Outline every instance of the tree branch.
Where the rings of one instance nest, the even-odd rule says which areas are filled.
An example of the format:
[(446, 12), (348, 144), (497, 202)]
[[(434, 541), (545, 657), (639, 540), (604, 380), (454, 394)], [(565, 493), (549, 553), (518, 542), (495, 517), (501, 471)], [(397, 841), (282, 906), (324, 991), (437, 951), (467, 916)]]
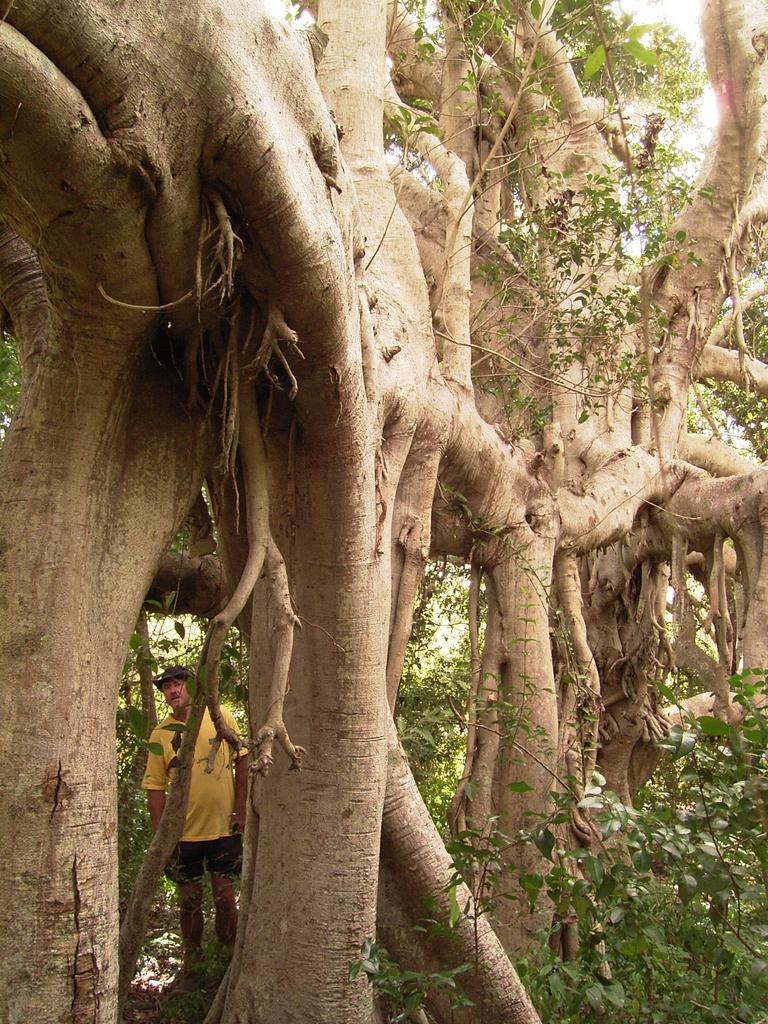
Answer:
[(696, 376), (701, 380), (729, 381), (738, 384), (747, 390), (753, 390), (763, 396), (768, 396), (768, 366), (759, 360), (746, 356), (741, 357), (740, 352), (711, 345), (707, 345), (703, 350), (698, 362)]
[(716, 477), (723, 477), (754, 472), (760, 468), (759, 464), (742, 455), (719, 439), (696, 434), (685, 434), (681, 441), (680, 450), (680, 457)]

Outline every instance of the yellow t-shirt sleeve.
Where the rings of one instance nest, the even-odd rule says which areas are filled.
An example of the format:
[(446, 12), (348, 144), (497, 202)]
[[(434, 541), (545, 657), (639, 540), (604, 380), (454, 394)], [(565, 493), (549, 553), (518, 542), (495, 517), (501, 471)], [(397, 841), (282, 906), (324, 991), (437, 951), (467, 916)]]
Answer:
[(145, 772), (141, 784), (141, 788), (147, 790), (166, 790), (169, 780), (166, 765), (166, 744), (164, 740), (163, 730), (157, 728), (151, 733), (150, 743), (159, 743), (163, 748), (163, 754), (149, 752)]
[[(227, 709), (222, 707), (222, 717), (227, 726), (240, 737), (241, 735), (240, 729), (233, 716)], [(233, 759), (236, 760), (241, 758), (247, 755), (248, 751), (248, 747), (240, 747), (236, 754), (233, 754)]]

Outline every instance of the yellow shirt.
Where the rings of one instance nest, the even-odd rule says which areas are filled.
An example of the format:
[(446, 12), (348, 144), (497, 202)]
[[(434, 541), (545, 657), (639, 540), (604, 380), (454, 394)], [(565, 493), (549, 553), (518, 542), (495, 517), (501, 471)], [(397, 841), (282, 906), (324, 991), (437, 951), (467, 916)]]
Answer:
[[(246, 755), (244, 748), (235, 756), (226, 741), (220, 744), (211, 774), (205, 772), (211, 743), (217, 735), (207, 708), (204, 713), (196, 743), (185, 823), (181, 837), (182, 841), (200, 841), (214, 839), (230, 834), (231, 820), (234, 803), (233, 765), (238, 756)], [(149, 742), (162, 744), (163, 754), (149, 753), (146, 769), (141, 785), (143, 789), (165, 791), (175, 771), (172, 763), (179, 747), (183, 732), (173, 727), (183, 724), (171, 715), (153, 730)], [(238, 733), (238, 728), (230, 713), (222, 707), (222, 717), (229, 728)]]

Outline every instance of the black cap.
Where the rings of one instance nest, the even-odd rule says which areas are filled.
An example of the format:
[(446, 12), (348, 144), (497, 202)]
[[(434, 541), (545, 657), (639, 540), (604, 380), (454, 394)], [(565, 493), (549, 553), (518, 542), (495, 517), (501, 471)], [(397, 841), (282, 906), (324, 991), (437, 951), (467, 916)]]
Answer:
[(167, 667), (161, 675), (153, 679), (154, 684), (158, 689), (162, 689), (162, 684), (167, 681), (174, 679), (189, 679), (192, 675), (192, 671), (181, 665), (172, 665)]

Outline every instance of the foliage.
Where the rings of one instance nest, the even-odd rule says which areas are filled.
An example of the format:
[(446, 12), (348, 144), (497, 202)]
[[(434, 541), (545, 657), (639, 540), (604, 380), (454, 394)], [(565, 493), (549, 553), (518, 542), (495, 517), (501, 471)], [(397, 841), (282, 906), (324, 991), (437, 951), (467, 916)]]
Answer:
[[(549, 863), (546, 872), (517, 876), (518, 892), (498, 892), (501, 868), (511, 841), (492, 825), (481, 834), (470, 829), (447, 842), (456, 871), (449, 885), (456, 916), (493, 914), (499, 899), (547, 900), (555, 905), (557, 919), (577, 929), (579, 954), (564, 963), (543, 935), (539, 949), (517, 965), (543, 1019), (569, 1024), (619, 1014), (628, 1022), (670, 1024), (691, 1020), (755, 1024), (763, 1019), (768, 990), (768, 836), (768, 714), (759, 707), (765, 684), (760, 674), (746, 673), (730, 679), (735, 705), (744, 712), (738, 730), (708, 715), (673, 731), (664, 743), (670, 756), (638, 797), (636, 808), (623, 806), (598, 774), (586, 790), (580, 807), (593, 815), (601, 834), (595, 849), (563, 849), (559, 838), (569, 817), (569, 796), (558, 797), (550, 819), (537, 823), (526, 836)], [(424, 795), (439, 825), (456, 781), (447, 779), (441, 758), (461, 746), (457, 716), (446, 706), (443, 686), (450, 680), (457, 702), (468, 670), (467, 638), (460, 633), (452, 645), (441, 638), (466, 599), (466, 575), (449, 566), (431, 566), (420, 599), (398, 713), (398, 725)], [(381, 990), (397, 994), (400, 1013), (405, 992), (413, 998), (436, 981), (402, 972), (384, 955), (363, 956), (359, 966)], [(458, 906), (458, 883), (468, 882), (473, 898), (468, 907)]]
[(455, 1008), (472, 1004), (456, 989), (456, 976), (470, 969), (469, 963), (441, 972), (418, 972), (401, 969), (389, 956), (385, 949), (377, 945), (369, 938), (362, 943), (360, 958), (350, 964), (349, 977), (353, 981), (361, 972), (374, 989), (386, 1011), (387, 1024), (410, 1020), (412, 1013), (422, 1006), (427, 992), (440, 991), (448, 995), (450, 1007)]
[[(231, 948), (222, 945), (214, 938), (204, 941), (194, 958), (183, 963), (177, 933), (178, 910), (174, 896), (162, 894), (153, 916), (152, 926), (139, 961), (136, 980), (124, 1014), (125, 1024), (150, 1021), (154, 1024), (203, 1024), (214, 996), (231, 958)], [(204, 912), (209, 916), (212, 901), (207, 878), (204, 883), (207, 889), (203, 901)]]
[(446, 563), (428, 565), (415, 612), (411, 642), (407, 649), (396, 713), (396, 722), (400, 738), (423, 797), (438, 828), (445, 828), (447, 807), (454, 793), (463, 766), (464, 744), (459, 725), (467, 699), (467, 681), (469, 673), (469, 639), (466, 616), (469, 575), (467, 569)]
[(740, 730), (707, 715), (673, 732), (665, 746), (683, 764), (676, 797), (646, 789), (637, 808), (627, 808), (596, 779), (580, 805), (592, 813), (602, 832), (598, 850), (560, 850), (555, 835), (567, 812), (561, 809), (528, 836), (552, 865), (545, 874), (521, 876), (519, 882), (530, 901), (551, 899), (560, 920), (576, 926), (581, 944), (575, 960), (562, 962), (546, 947), (523, 964), (523, 975), (544, 1019), (569, 1022), (620, 1011), (625, 1021), (676, 1024), (691, 1019), (751, 1024), (763, 1019), (768, 987), (768, 840), (766, 836), (768, 801), (768, 715), (755, 704), (765, 687), (748, 674), (730, 680), (745, 716)]
[(21, 375), (13, 337), (0, 329), (0, 441), (3, 440), (18, 399)]
[[(768, 399), (750, 386), (745, 388), (731, 382), (718, 382), (702, 388), (702, 402), (723, 439), (731, 441), (735, 447), (747, 447), (747, 453), (760, 462), (768, 462)], [(764, 361), (768, 358), (768, 301), (760, 299), (743, 311), (743, 332), (748, 356)], [(759, 282), (768, 269), (762, 264), (751, 283)], [(729, 337), (729, 347), (737, 347), (733, 325)]]

